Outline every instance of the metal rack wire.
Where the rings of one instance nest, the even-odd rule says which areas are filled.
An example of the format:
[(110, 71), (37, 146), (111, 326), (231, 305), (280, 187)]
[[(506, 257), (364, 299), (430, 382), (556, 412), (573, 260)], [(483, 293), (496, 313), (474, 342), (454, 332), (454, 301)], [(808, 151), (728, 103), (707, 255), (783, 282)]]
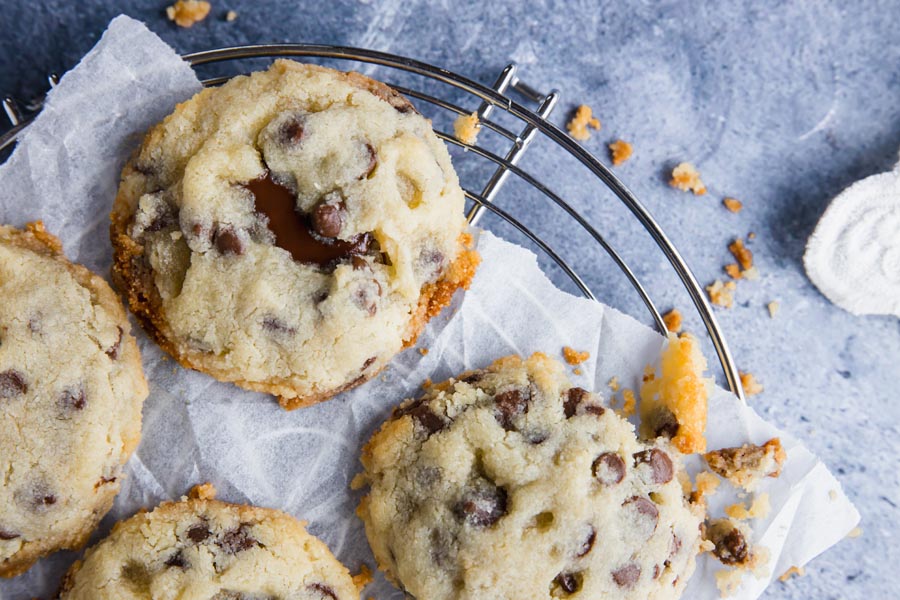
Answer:
[[(567, 134), (547, 119), (559, 102), (559, 94), (555, 89), (545, 94), (519, 79), (517, 65), (511, 64), (503, 69), (492, 86), (487, 87), (455, 73), (426, 63), (387, 53), (347, 47), (306, 44), (281, 44), (231, 47), (188, 54), (182, 57), (194, 67), (255, 58), (300, 57), (365, 63), (423, 77), (444, 84), (480, 102), (477, 115), (482, 126), (510, 143), (504, 157), (479, 145), (468, 145), (447, 132), (435, 131), (445, 142), (467, 149), (467, 155), (486, 161), (495, 169), (480, 192), (464, 190), (472, 205), (467, 215), (470, 223), (476, 224), (488, 210), (520, 232), (552, 260), (572, 281), (586, 298), (597, 299), (581, 277), (548, 243), (509, 212), (496, 205), (494, 201), (510, 177), (518, 178), (561, 209), (605, 251), (625, 276), (649, 312), (656, 327), (663, 334), (666, 330), (660, 312), (638, 278), (619, 253), (578, 211), (533, 174), (519, 167), (519, 163), (536, 137), (542, 135), (565, 151), (598, 178), (623, 204), (639, 222), (672, 266), (688, 293), (708, 333), (731, 391), (743, 401), (744, 397), (737, 369), (717, 321), (699, 283), (680, 254), (655, 220), (627, 187), (606, 167)], [(471, 113), (449, 100), (420, 90), (392, 83), (389, 78), (378, 76), (403, 94), (454, 116)], [(7, 97), (1, 102), (12, 128), (0, 137), (0, 153), (12, 145), (31, 120), (24, 117), (14, 100)], [(514, 118), (521, 129), (515, 132), (491, 119), (496, 110)], [(533, 110), (512, 100), (507, 94), (511, 89), (537, 107)], [(204, 80), (204, 85), (219, 85), (231, 77), (224, 76)], [(48, 79), (51, 87), (56, 85), (58, 78), (52, 74)]]

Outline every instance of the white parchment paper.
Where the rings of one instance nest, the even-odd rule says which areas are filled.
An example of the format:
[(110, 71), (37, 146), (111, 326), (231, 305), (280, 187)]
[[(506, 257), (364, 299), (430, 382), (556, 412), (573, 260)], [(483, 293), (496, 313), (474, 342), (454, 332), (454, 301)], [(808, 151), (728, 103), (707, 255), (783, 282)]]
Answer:
[[(144, 408), (143, 441), (127, 467), (128, 474), (114, 508), (94, 538), (104, 536), (113, 522), (164, 500), (179, 497), (197, 482), (212, 481), (219, 489), (221, 499), (277, 507), (310, 522), (310, 526), (354, 572), (363, 563), (375, 567), (362, 527), (353, 512), (361, 493), (349, 491), (349, 481), (360, 468), (357, 457), (361, 446), (401, 399), (416, 395), (425, 378), (439, 381), (468, 368), (483, 367), (502, 355), (540, 351), (557, 356), (564, 344), (592, 353), (576, 383), (605, 393), (608, 379), (616, 375), (623, 386), (637, 389), (644, 366), (657, 362), (663, 338), (645, 326), (607, 306), (571, 296), (555, 288), (539, 269), (533, 253), (483, 232), (477, 242), (484, 262), (469, 291), (430, 324), (417, 346), (430, 349), (424, 356), (413, 348), (398, 356), (384, 374), (350, 393), (311, 408), (286, 413), (268, 396), (248, 392), (176, 366), (136, 327), (151, 392)], [(107, 275), (111, 261), (107, 219), (122, 165), (147, 128), (201, 88), (192, 71), (167, 45), (136, 21), (121, 16), (113, 21), (101, 41), (50, 95), (42, 113), (24, 136), (10, 160), (0, 167), (0, 221), (17, 225), (40, 218), (62, 239), (69, 257)], [(771, 578), (806, 562), (843, 538), (857, 523), (860, 517), (825, 466), (795, 440), (771, 426), (730, 394), (717, 388), (710, 400), (708, 436), (710, 449), (780, 436), (789, 454), (782, 477), (763, 482), (758, 492), (770, 494), (772, 509), (767, 518), (753, 522), (754, 541), (769, 548)], [(13, 600), (52, 595), (76, 553), (64, 552), (42, 560), (28, 574), (0, 583), (0, 598)], [(702, 600), (719, 598), (713, 575), (721, 566), (704, 556), (684, 598)], [(746, 578), (736, 598), (757, 599), (771, 579)], [(378, 576), (364, 597), (400, 599), (403, 595)], [(710, 504), (714, 511), (736, 501), (737, 497), (725, 483)]]

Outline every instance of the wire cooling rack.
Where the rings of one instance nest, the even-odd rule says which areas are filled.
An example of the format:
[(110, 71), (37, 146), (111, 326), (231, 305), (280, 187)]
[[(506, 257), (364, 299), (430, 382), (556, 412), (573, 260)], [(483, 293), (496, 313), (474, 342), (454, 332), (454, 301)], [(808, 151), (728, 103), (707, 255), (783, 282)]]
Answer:
[[(476, 111), (484, 133), (489, 131), (501, 144), (501, 151), (489, 149), (486, 144), (469, 145), (447, 132), (435, 129), (438, 137), (448, 143), (465, 149), (465, 160), (479, 161), (491, 172), (480, 192), (464, 189), (470, 205), (467, 216), (470, 223), (475, 225), (488, 211), (526, 237), (564, 273), (584, 296), (593, 300), (598, 300), (577, 272), (542, 236), (495, 202), (505, 184), (513, 177), (559, 208), (598, 245), (603, 249), (625, 276), (647, 310), (658, 332), (666, 331), (660, 312), (634, 271), (605, 237), (574, 208), (531, 170), (520, 168), (519, 163), (534, 141), (541, 135), (564, 151), (570, 160), (577, 161), (612, 192), (640, 224), (676, 272), (697, 310), (719, 359), (728, 386), (743, 402), (744, 396), (737, 369), (718, 323), (695, 276), (660, 226), (629, 189), (606, 167), (567, 134), (548, 120), (560, 97), (556, 89), (545, 93), (529, 85), (519, 77), (517, 65), (511, 64), (503, 69), (492, 86), (487, 87), (455, 73), (426, 63), (387, 53), (347, 47), (305, 44), (281, 44), (231, 47), (188, 54), (182, 57), (195, 68), (206, 66), (233, 70), (246, 60), (291, 57), (336, 61), (347, 71), (347, 62), (385, 70), (376, 76), (407, 96), (426, 104), (430, 109), (453, 117), (473, 112), (461, 107), (474, 101), (480, 103)], [(0, 137), (0, 153), (11, 147), (34, 116), (25, 117), (14, 100), (8, 97), (1, 102), (12, 128)], [(204, 85), (212, 86), (224, 83), (239, 71), (204, 79)], [(415, 76), (420, 85), (404, 85), (393, 80), (399, 77)], [(518, 93), (533, 109), (512, 100), (510, 92)], [(50, 87), (56, 86), (57, 75), (49, 75)], [(33, 113), (41, 108), (38, 103), (25, 108)], [(439, 83), (442, 91), (431, 91)]]

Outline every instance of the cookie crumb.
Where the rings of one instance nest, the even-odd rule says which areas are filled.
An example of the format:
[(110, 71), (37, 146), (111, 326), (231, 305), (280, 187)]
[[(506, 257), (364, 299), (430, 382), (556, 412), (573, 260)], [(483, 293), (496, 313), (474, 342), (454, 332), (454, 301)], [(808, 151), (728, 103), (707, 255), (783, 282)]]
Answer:
[(564, 358), (569, 365), (579, 365), (581, 364), (590, 358), (590, 353), (586, 351), (578, 351), (565, 345), (562, 350)]
[(571, 136), (575, 139), (581, 141), (585, 141), (589, 139), (591, 134), (588, 130), (588, 126), (598, 131), (601, 127), (600, 120), (593, 116), (592, 109), (586, 105), (580, 105), (576, 110), (573, 117), (566, 126)]
[(739, 266), (735, 263), (730, 263), (723, 266), (724, 270), (731, 278), (736, 280), (742, 278), (743, 276)]
[(622, 164), (631, 157), (633, 150), (631, 144), (623, 140), (620, 139), (613, 142), (608, 145), (610, 152), (613, 166), (618, 166)]
[(424, 348), (419, 348), (418, 350), (421, 355), (424, 356), (428, 355), (429, 351), (428, 349), (423, 347)]
[(373, 582), (373, 577), (372, 572), (367, 565), (363, 563), (360, 567), (358, 575), (352, 575), (352, 580), (357, 589), (361, 590)]
[(473, 145), (476, 143), (478, 134), (482, 127), (478, 117), (477, 111), (467, 115), (465, 114), (459, 115), (454, 122), (454, 134), (457, 139), (468, 145)]
[(216, 487), (211, 483), (208, 482), (196, 485), (189, 491), (188, 496), (190, 499), (209, 500), (215, 499), (217, 492)]
[(862, 535), (863, 531), (860, 527), (856, 527), (848, 533), (846, 537), (849, 538), (854, 539), (859, 537)]
[(740, 266), (745, 271), (753, 267), (753, 254), (749, 249), (745, 247), (742, 239), (738, 238), (728, 245), (728, 249), (733, 255)]
[(760, 480), (765, 477), (778, 477), (781, 472), (781, 468), (787, 457), (779, 438), (772, 438), (760, 446), (752, 444), (746, 444), (740, 447), (725, 448), (707, 453), (703, 456), (710, 469), (733, 484), (749, 490)]
[(579, 376), (583, 374), (583, 372), (580, 368), (576, 368), (572, 370), (574, 375), (579, 375)]
[(236, 20), (238, 16), (237, 12), (233, 10), (228, 10), (225, 16), (225, 20), (228, 22), (232, 22)]
[(787, 570), (783, 574), (778, 577), (779, 581), (786, 582), (794, 576), (799, 577), (803, 577), (805, 574), (805, 569), (802, 567), (792, 566)]
[(739, 213), (743, 206), (742, 202), (734, 198), (727, 197), (723, 199), (723, 204), (729, 211), (733, 213)]
[(674, 308), (662, 316), (667, 330), (672, 333), (677, 333), (681, 330), (682, 324), (682, 314), (676, 309)]
[(749, 232), (747, 238), (748, 236), (748, 240), (752, 240), (756, 239), (757, 235), (755, 232)]
[(771, 507), (768, 493), (763, 493), (754, 498), (749, 507), (745, 507), (744, 503), (738, 503), (725, 507), (725, 513), (730, 517), (740, 520), (759, 519), (764, 518), (769, 514)]
[(760, 384), (752, 373), (746, 372), (739, 372), (740, 379), (742, 387), (746, 396), (751, 396), (759, 394), (764, 391), (764, 386)]
[(618, 379), (615, 375), (608, 381), (607, 385), (611, 391), (616, 392), (620, 389), (620, 385), (619, 384)]
[(691, 163), (683, 162), (675, 167), (672, 172), (671, 179), (669, 183), (671, 186), (683, 191), (691, 191), (696, 195), (704, 195), (707, 191), (705, 186), (700, 177), (699, 173)]
[(752, 266), (752, 267), (743, 271), (742, 275), (744, 279), (752, 281), (758, 280), (760, 276), (757, 266)]
[(696, 474), (694, 489), (691, 494), (691, 502), (696, 503), (703, 501), (705, 497), (714, 495), (720, 484), (720, 479), (713, 473), (706, 471), (702, 471)]
[(351, 490), (357, 490), (361, 489), (367, 485), (368, 483), (366, 476), (362, 473), (358, 473), (352, 478), (349, 486)]
[(707, 292), (710, 300), (713, 304), (726, 308), (732, 308), (734, 300), (733, 291), (735, 288), (734, 282), (730, 281), (724, 284), (722, 281), (717, 279), (713, 283), (706, 287)]
[(767, 308), (769, 313), (770, 318), (775, 318), (778, 313), (780, 308), (780, 304), (776, 301), (772, 301), (767, 304)]
[(621, 415), (625, 417), (629, 417), (635, 414), (636, 410), (636, 400), (634, 392), (630, 389), (623, 389), (623, 396), (624, 400)]
[(175, 22), (179, 27), (188, 28), (199, 22), (204, 20), (208, 15), (211, 9), (211, 4), (203, 0), (179, 0), (174, 5), (166, 7), (166, 14), (169, 20)]

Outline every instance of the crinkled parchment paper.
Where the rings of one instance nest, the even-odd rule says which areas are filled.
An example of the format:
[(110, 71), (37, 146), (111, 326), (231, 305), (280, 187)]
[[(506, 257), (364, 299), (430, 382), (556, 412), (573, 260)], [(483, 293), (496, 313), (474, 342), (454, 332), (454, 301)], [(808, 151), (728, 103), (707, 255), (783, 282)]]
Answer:
[[(349, 481), (359, 469), (358, 450), (399, 400), (416, 395), (424, 379), (440, 380), (465, 369), (485, 366), (499, 356), (543, 351), (557, 357), (563, 344), (591, 352), (576, 382), (602, 392), (614, 374), (624, 386), (637, 389), (644, 366), (657, 361), (664, 338), (612, 308), (568, 295), (555, 288), (539, 269), (533, 253), (482, 232), (478, 243), (484, 262), (470, 290), (432, 322), (418, 345), (430, 349), (426, 356), (412, 348), (396, 358), (384, 374), (352, 392), (311, 408), (286, 413), (268, 396), (248, 392), (176, 366), (136, 327), (151, 391), (144, 409), (143, 441), (129, 463), (122, 493), (94, 540), (105, 534), (114, 521), (186, 492), (193, 483), (215, 482), (222, 499), (280, 508), (310, 522), (310, 526), (354, 572), (362, 562), (375, 567), (360, 523), (353, 513), (360, 494), (349, 490)], [(136, 21), (121, 16), (112, 22), (102, 40), (50, 95), (44, 111), (26, 133), (12, 158), (0, 168), (0, 221), (17, 225), (40, 218), (62, 239), (69, 257), (107, 275), (112, 255), (107, 233), (109, 211), (122, 165), (147, 128), (201, 88), (190, 68), (165, 44)], [(776, 435), (785, 443), (789, 457), (782, 477), (764, 482), (759, 491), (770, 494), (772, 509), (767, 518), (753, 522), (755, 542), (768, 547), (772, 557), (769, 570), (773, 578), (793, 565), (802, 565), (844, 537), (860, 518), (826, 468), (802, 445), (773, 427), (718, 387), (710, 399), (709, 448), (764, 441)], [(0, 597), (13, 600), (52, 595), (75, 553), (65, 552), (43, 560), (24, 576), (0, 583)], [(721, 567), (704, 556), (685, 596), (695, 600), (718, 598), (713, 573)], [(737, 598), (756, 599), (769, 581), (746, 577)], [(379, 576), (365, 595), (381, 599), (403, 597)], [(716, 509), (737, 499), (724, 483), (711, 505)]]

